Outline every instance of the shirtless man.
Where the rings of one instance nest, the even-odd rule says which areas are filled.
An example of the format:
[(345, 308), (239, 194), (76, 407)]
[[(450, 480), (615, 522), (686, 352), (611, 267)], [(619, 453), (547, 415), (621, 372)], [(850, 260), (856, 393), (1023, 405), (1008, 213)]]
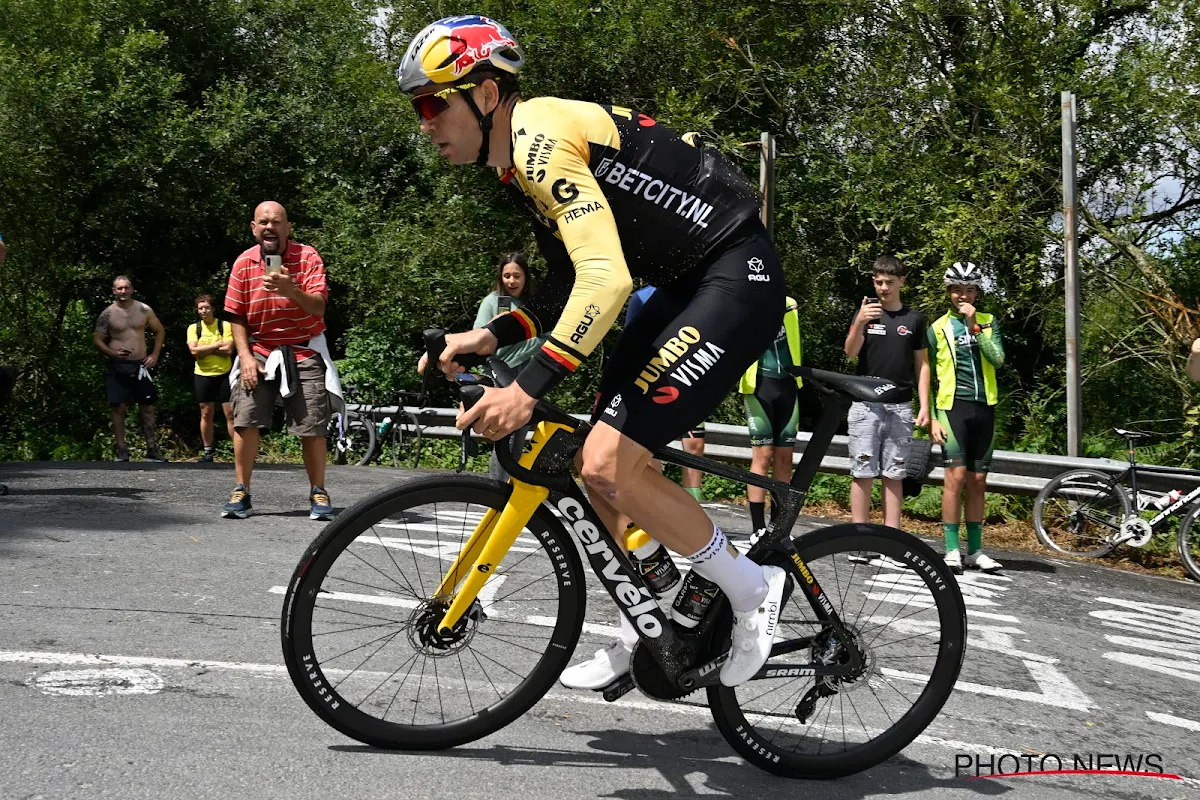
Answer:
[[(156, 367), (164, 341), (164, 328), (152, 309), (145, 304), (132, 299), (133, 287), (129, 277), (121, 275), (113, 280), (113, 293), (117, 300), (99, 315), (93, 337), (96, 348), (109, 358), (106, 382), (108, 400), (112, 407), (113, 425), (116, 448), (116, 461), (124, 462), (129, 460), (125, 437), (125, 416), (127, 404), (139, 404), (142, 426), (147, 448), (145, 460), (149, 462), (162, 462), (154, 437), (154, 404), (157, 394), (149, 370)], [(148, 326), (155, 337), (153, 351), (147, 356), (145, 332)]]

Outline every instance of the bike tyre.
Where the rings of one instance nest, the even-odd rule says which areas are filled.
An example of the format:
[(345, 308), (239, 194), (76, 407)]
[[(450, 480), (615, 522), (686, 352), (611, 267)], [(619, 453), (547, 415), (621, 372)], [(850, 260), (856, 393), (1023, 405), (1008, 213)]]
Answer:
[[(1196, 504), (1181, 522), (1178, 537), (1178, 545), (1179, 557), (1187, 572), (1193, 580), (1200, 581), (1200, 530), (1193, 531), (1196, 520), (1200, 515), (1200, 504)], [(1195, 550), (1189, 546), (1189, 541), (1194, 537), (1196, 544)]]
[(1051, 480), (1038, 494), (1033, 507), (1033, 525), (1036, 536), (1043, 545), (1056, 552), (1065, 555), (1084, 558), (1099, 558), (1111, 552), (1116, 545), (1110, 539), (1121, 531), (1119, 527), (1111, 532), (1109, 540), (1099, 547), (1088, 549), (1077, 549), (1063, 546), (1052, 537), (1045, 524), (1046, 505), (1070, 480), (1093, 479), (1102, 487), (1095, 490), (1098, 496), (1103, 496), (1109, 504), (1115, 503), (1119, 507), (1122, 521), (1130, 515), (1131, 508), (1127, 492), (1118, 484), (1113, 481), (1112, 476), (1101, 471), (1089, 469), (1075, 469), (1060, 474)]

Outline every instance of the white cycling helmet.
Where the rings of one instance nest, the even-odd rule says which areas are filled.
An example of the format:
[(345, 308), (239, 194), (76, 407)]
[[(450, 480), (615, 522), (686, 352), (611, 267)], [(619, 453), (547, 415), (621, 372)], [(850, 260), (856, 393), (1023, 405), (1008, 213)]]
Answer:
[(515, 39), (503, 25), (487, 17), (469, 15), (443, 18), (427, 26), (411, 42), (396, 73), (401, 92), (410, 93), (429, 84), (452, 84), (463, 79), (472, 72), (480, 68), (516, 75), (525, 63), (523, 53)]
[(946, 286), (973, 286), (978, 288), (982, 287), (982, 272), (974, 263), (969, 262), (956, 262), (947, 269), (944, 274), (944, 282)]

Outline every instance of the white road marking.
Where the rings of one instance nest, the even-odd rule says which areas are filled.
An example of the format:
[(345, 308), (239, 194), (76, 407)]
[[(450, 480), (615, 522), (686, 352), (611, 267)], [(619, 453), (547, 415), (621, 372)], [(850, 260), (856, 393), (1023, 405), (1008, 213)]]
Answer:
[[(286, 675), (286, 668), (282, 665), (189, 659), (71, 653), (20, 651), (0, 651), (0, 663), (19, 663), (76, 666), (103, 666), (152, 667), (164, 669), (226, 670), (267, 675)], [(627, 696), (611, 704), (595, 693), (556, 690), (546, 693), (541, 702), (549, 700), (570, 704), (616, 707), (649, 711), (660, 714), (664, 711), (707, 718), (711, 716), (707, 706), (689, 702), (659, 702)], [(955, 752), (1000, 755), (1022, 752), (1021, 746), (1005, 748), (945, 738), (922, 733), (914, 739), (913, 744), (930, 745)], [(1181, 782), (1194, 787), (1200, 787), (1200, 780), (1184, 777)], [(1169, 716), (1147, 712), (1151, 718), (1170, 724), (1165, 718)], [(1170, 719), (1190, 723), (1200, 730), (1200, 723), (1170, 716)], [(344, 670), (324, 670), (329, 675), (337, 675)]]
[[(505, 576), (498, 576), (486, 584), (480, 593), (479, 597), (490, 619), (502, 619), (521, 622), (541, 627), (554, 628), (557, 624), (557, 618), (548, 616), (532, 615), (514, 617), (503, 613), (497, 609), (495, 605), (489, 605)], [(411, 609), (417, 608), (419, 604), (416, 600), (393, 596), (381, 596), (342, 592), (328, 592), (323, 595), (329, 601), (337, 600)], [(606, 638), (615, 638), (620, 631), (616, 626), (584, 622), (582, 631)], [(274, 586), (267, 589), (271, 594), (285, 595), (288, 587)]]
[[(245, 663), (196, 659), (187, 659), (71, 653), (20, 651), (0, 651), (0, 663), (20, 663), (83, 666), (107, 666), (116, 665), (184, 669), (214, 670), (218, 669), (270, 675), (286, 674), (286, 667), (273, 664)], [(595, 693), (553, 690), (542, 699), (567, 703), (635, 709), (660, 713), (664, 711), (710, 717), (707, 705), (659, 702), (627, 696), (611, 704)], [(916, 743), (934, 745), (956, 751), (998, 755), (1017, 751), (1017, 749), (1007, 749), (922, 734), (915, 739)]]
[(221, 669), (259, 673), (278, 674), (286, 674), (286, 667), (279, 665), (200, 660), (193, 660), (136, 656), (116, 656), (93, 654), (19, 651), (0, 651), (0, 663), (29, 663), (74, 666), (137, 666), (167, 668), (191, 668), (204, 670)]
[[(1040, 691), (1035, 692), (985, 685), (962, 680), (957, 681), (954, 688), (961, 691), (1080, 711), (1086, 711), (1099, 707), (1053, 665), (1034, 661), (1022, 660)], [(921, 684), (927, 683), (930, 676), (901, 671), (884, 667), (879, 671), (886, 676)]]
[(1147, 716), (1152, 720), (1169, 725), (1182, 728), (1200, 733), (1200, 722), (1195, 721), (1167, 714), (1147, 711)]
[(47, 695), (78, 696), (156, 694), (164, 688), (164, 682), (161, 677), (148, 669), (87, 669), (59, 670), (32, 675), (26, 683)]
[(1104, 639), (1120, 647), (1149, 651), (1150, 654), (1120, 651), (1105, 652), (1104, 659), (1193, 682), (1200, 683), (1200, 611), (1189, 608), (1124, 600), (1099, 596), (1095, 602), (1117, 607), (1090, 612), (1090, 616), (1100, 620), (1103, 626), (1137, 634), (1133, 636), (1106, 634)]

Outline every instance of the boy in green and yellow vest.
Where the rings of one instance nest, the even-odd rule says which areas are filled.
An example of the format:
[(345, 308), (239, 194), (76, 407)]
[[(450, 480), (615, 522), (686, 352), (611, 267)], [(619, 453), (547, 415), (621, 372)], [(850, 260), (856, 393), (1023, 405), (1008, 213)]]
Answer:
[[(995, 370), (1004, 364), (1004, 352), (995, 317), (975, 309), (983, 275), (976, 264), (955, 262), (945, 273), (944, 278), (952, 309), (928, 327), (929, 359), (934, 365), (938, 388), (935, 401), (936, 412), (931, 431), (933, 440), (942, 446), (945, 477), (942, 507), (946, 552), (945, 561), (956, 574), (961, 574), (964, 565), (990, 573), (1001, 570), (1002, 565), (982, 552), (981, 546), (986, 480), (994, 445), (994, 410), (999, 398)], [(964, 485), (968, 552), (964, 560), (959, 549), (960, 515)]]
[[(787, 297), (782, 324), (772, 345), (744, 374), (739, 383), (739, 391), (744, 398), (752, 449), (751, 472), (766, 476), (773, 461), (775, 479), (785, 481), (790, 480), (798, 423), (797, 389), (802, 385), (802, 380), (788, 375), (788, 367), (801, 365), (802, 352), (798, 321), (798, 303), (793, 297)], [(759, 534), (765, 530), (765, 489), (748, 485), (748, 496), (754, 533)]]

